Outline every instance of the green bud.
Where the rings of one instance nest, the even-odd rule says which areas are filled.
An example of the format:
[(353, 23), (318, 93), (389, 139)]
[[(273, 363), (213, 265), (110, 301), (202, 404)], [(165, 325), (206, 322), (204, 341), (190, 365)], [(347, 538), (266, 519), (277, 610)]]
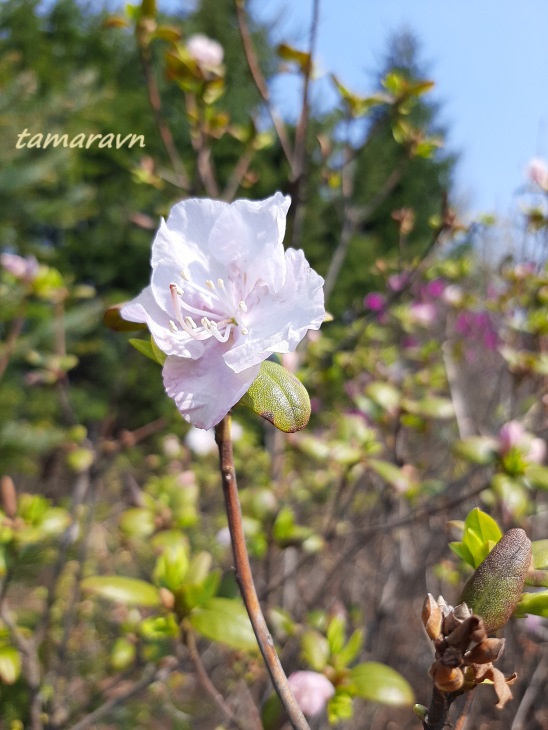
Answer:
[(291, 433), (301, 430), (307, 425), (310, 415), (310, 402), (308, 393), (300, 381), (291, 373), (283, 367), (271, 361), (264, 361), (257, 377), (240, 402), (282, 431), (287, 433)]
[(526, 574), (530, 566), (532, 552), (531, 543), (524, 530), (517, 528), (506, 532), (489, 554), (478, 567), (464, 587), (460, 600), (467, 603), (474, 613), (482, 617), (487, 633), (491, 633), (507, 623), (521, 597)]

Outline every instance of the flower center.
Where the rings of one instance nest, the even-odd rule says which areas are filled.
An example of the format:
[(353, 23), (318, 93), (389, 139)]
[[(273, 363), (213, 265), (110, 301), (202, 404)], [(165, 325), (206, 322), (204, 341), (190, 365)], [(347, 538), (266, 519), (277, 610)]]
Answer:
[[(232, 329), (241, 326), (236, 316), (248, 310), (244, 301), (239, 301), (236, 308), (226, 289), (223, 279), (219, 278), (216, 284), (211, 280), (206, 280), (204, 287), (192, 281), (189, 270), (185, 268), (181, 273), (184, 282), (183, 288), (174, 282), (169, 285), (175, 320), (169, 320), (170, 327), (173, 332), (183, 331), (195, 340), (205, 340), (212, 336), (220, 342), (226, 342), (230, 336)], [(246, 335), (249, 331), (244, 327), (239, 327), (242, 334)]]

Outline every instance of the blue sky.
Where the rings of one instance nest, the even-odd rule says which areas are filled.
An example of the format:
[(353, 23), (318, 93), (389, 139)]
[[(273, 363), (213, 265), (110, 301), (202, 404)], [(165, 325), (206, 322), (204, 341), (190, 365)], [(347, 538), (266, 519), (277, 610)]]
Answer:
[[(507, 215), (517, 206), (516, 192), (524, 183), (527, 163), (534, 156), (548, 157), (548, 1), (544, 0), (322, 0), (317, 51), (319, 64), (325, 72), (335, 72), (345, 84), (357, 92), (368, 93), (373, 74), (382, 60), (390, 34), (403, 27), (411, 29), (421, 41), (424, 59), (436, 84), (435, 97), (442, 105), (442, 119), (449, 131), (448, 146), (461, 154), (457, 175), (458, 200), (470, 213), (485, 212)], [(262, 19), (277, 18), (283, 20), (276, 36), (305, 49), (313, 0), (261, 0), (253, 4)], [(316, 83), (316, 94), (325, 97), (329, 83), (325, 77)], [(286, 112), (291, 102), (284, 87), (281, 94)]]

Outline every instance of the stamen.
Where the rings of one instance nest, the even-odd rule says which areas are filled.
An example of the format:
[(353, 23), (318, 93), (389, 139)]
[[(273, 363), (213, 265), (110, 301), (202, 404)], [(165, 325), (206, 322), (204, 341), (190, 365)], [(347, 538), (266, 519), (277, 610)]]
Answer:
[(186, 281), (190, 281), (191, 277), (190, 276), (190, 272), (188, 268), (189, 267), (184, 266), (180, 273), (181, 273), (181, 277)]
[(196, 329), (197, 327), (197, 325), (193, 318), (189, 316), (185, 316), (185, 321), (191, 328)]
[(239, 300), (239, 305), (238, 305), (240, 310), (245, 312), (246, 310), (247, 312), (247, 306), (243, 300), (241, 300), (240, 302)]
[(178, 328), (173, 320), (169, 320), (169, 326), (172, 332), (175, 333), (179, 332), (179, 330)]
[(217, 288), (223, 291), (225, 290), (225, 287), (224, 282), (222, 278), (219, 278), (217, 281)]
[(180, 306), (177, 289), (178, 289), (176, 284), (172, 283), (169, 287), (175, 314), (178, 321), (182, 324), (183, 322), (183, 318)]
[(242, 327), (241, 329), (241, 333), (244, 335), (246, 335), (250, 332), (249, 331), (246, 327)]
[(207, 281), (206, 279), (206, 285), (209, 289), (213, 291), (215, 288), (213, 281), (208, 279)]

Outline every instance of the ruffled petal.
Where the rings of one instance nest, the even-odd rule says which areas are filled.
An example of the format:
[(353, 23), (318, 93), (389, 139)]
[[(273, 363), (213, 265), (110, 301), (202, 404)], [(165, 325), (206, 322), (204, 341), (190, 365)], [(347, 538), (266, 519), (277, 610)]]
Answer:
[(237, 374), (226, 366), (222, 357), (227, 347), (227, 343), (215, 343), (208, 351), (205, 356), (197, 360), (192, 360), (169, 356), (166, 360), (163, 370), (164, 386), (168, 395), (174, 400), (184, 419), (199, 428), (208, 429), (219, 423), (222, 419), (247, 391), (258, 374), (260, 365), (255, 366)]
[(159, 348), (166, 354), (186, 358), (197, 358), (203, 354), (205, 347), (204, 342), (195, 340), (183, 332), (174, 333), (170, 328), (169, 323), (170, 317), (157, 303), (153, 294), (151, 285), (142, 291), (135, 299), (123, 306), (120, 313), (123, 318), (129, 321), (146, 323), (150, 332)]
[(182, 272), (185, 267), (190, 271), (192, 278), (203, 285), (206, 279), (215, 279), (222, 277), (223, 269), (217, 265), (208, 248), (208, 243), (212, 229), (219, 217), (230, 206), (226, 203), (207, 199), (189, 199), (176, 204), (171, 210), (167, 221), (162, 220), (152, 247), (152, 286), (155, 298), (167, 311), (171, 311), (169, 283), (183, 284)]
[(209, 241), (209, 251), (224, 268), (237, 274), (241, 285), (241, 296), (244, 300), (258, 281), (262, 281), (274, 292), (281, 288), (285, 280), (285, 265), (283, 243), (286, 224), (286, 217), (290, 204), (290, 198), (279, 193), (262, 201), (238, 200), (225, 208), (213, 226)]
[(325, 315), (323, 285), (323, 280), (309, 265), (302, 250), (287, 249), (285, 256), (287, 274), (283, 288), (275, 294), (264, 289), (259, 293), (257, 302), (248, 308), (246, 323), (249, 333), (240, 345), (233, 347), (224, 357), (226, 364), (237, 373), (263, 361), (271, 354), (292, 352), (310, 329), (316, 330), (320, 328)]

